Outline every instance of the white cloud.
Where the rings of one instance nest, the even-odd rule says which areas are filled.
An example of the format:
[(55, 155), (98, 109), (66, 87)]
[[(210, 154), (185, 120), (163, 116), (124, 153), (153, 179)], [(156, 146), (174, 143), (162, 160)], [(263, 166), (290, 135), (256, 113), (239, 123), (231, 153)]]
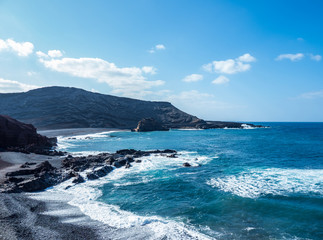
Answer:
[(282, 54), (278, 56), (275, 60), (278, 61), (285, 59), (288, 59), (292, 61), (297, 61), (301, 60), (304, 56), (304, 54), (302, 53), (298, 53), (296, 54)]
[(41, 51), (37, 51), (36, 54), (39, 58), (46, 58), (49, 56), (47, 54)]
[(229, 82), (230, 80), (226, 77), (222, 75), (220, 75), (220, 76), (211, 82), (214, 84), (223, 84)]
[(315, 61), (319, 61), (323, 58), (322, 57), (321, 55), (316, 55), (310, 54), (310, 58)]
[(238, 56), (238, 60), (242, 62), (252, 62), (256, 61), (256, 58), (252, 56), (248, 53), (247, 53), (243, 55), (239, 57)]
[(298, 41), (303, 42), (305, 40), (303, 38), (299, 37), (297, 39)]
[(235, 59), (230, 59), (219, 61), (214, 61), (210, 63), (203, 65), (202, 67), (205, 71), (226, 74), (234, 74), (239, 72), (243, 72), (249, 70), (251, 67), (250, 62), (252, 62), (256, 61), (256, 58), (252, 56), (248, 53), (245, 54)]
[(158, 50), (164, 50), (167, 48), (162, 44), (158, 44), (154, 47)]
[(58, 58), (63, 56), (63, 53), (59, 50), (49, 50), (47, 53), (47, 54), (41, 51), (37, 51), (36, 54), (39, 58)]
[(300, 95), (299, 98), (308, 99), (323, 98), (323, 90), (321, 90), (319, 91), (307, 92)]
[(157, 70), (155, 67), (151, 66), (144, 66), (143, 68), (142, 66), (142, 71), (145, 73), (153, 75), (156, 74)]
[(30, 55), (33, 51), (34, 47), (32, 43), (30, 42), (17, 42), (11, 39), (7, 39), (7, 40), (0, 39), (0, 51), (6, 50), (15, 52), (18, 56), (26, 56)]
[(161, 44), (158, 44), (156, 45), (149, 50), (148, 52), (151, 53), (155, 53), (156, 51), (165, 50), (166, 49), (165, 45)]
[(147, 71), (151, 73), (155, 70), (150, 67), (143, 69), (136, 67), (129, 67), (119, 68), (113, 63), (111, 63), (99, 58), (63, 58), (61, 59), (49, 59), (51, 60), (40, 59), (40, 62), (44, 64), (45, 67), (58, 72), (68, 73), (69, 74), (77, 77), (94, 79), (100, 82), (108, 84), (113, 90), (112, 92), (116, 94), (121, 94), (125, 96), (140, 96), (144, 95), (146, 90), (151, 88), (160, 86), (164, 84), (163, 80), (148, 81), (144, 75)]
[(22, 83), (17, 81), (9, 80), (7, 80), (0, 78), (0, 92), (3, 93), (19, 92), (23, 92), (38, 88), (40, 88), (40, 86), (31, 85)]
[(62, 56), (63, 55), (61, 51), (59, 50), (49, 50), (48, 52), (48, 56), (49, 56), (53, 58), (57, 58)]
[(182, 79), (182, 81), (187, 82), (196, 82), (202, 80), (203, 80), (203, 75), (197, 74), (193, 74), (189, 75)]

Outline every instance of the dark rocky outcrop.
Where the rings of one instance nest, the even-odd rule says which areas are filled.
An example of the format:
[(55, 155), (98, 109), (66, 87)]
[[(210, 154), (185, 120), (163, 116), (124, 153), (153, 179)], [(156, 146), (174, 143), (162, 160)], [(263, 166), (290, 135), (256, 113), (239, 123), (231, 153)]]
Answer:
[(123, 167), (130, 168), (132, 162), (141, 163), (140, 157), (147, 156), (153, 154), (173, 157), (172, 155), (177, 154), (175, 150), (166, 149), (166, 150), (139, 151), (132, 149), (124, 149), (118, 151), (115, 153), (101, 153), (97, 155), (92, 155), (85, 157), (74, 157), (69, 155), (62, 160), (61, 168), (55, 168), (47, 161), (37, 164), (27, 162), (21, 165), (19, 169), (6, 174), (6, 180), (2, 183), (0, 183), (0, 192), (29, 192), (40, 191), (60, 183), (74, 177), (72, 183), (77, 184), (84, 182), (86, 180), (79, 174), (86, 170), (86, 174), (87, 180), (94, 180), (105, 176), (116, 168)]
[(198, 128), (205, 129), (210, 128), (237, 127), (241, 127), (241, 123), (217, 122), (208, 122), (186, 113), (178, 109), (168, 102), (145, 101), (96, 93), (86, 91), (81, 89), (65, 87), (46, 87), (22, 93), (0, 93), (0, 113), (8, 115), (19, 120), (33, 125), (40, 129), (84, 128), (108, 128), (135, 129), (140, 119), (152, 118), (166, 128)]
[(8, 116), (0, 115), (0, 149), (10, 151), (20, 152), (27, 153), (34, 153), (38, 154), (56, 156), (56, 155), (63, 156), (65, 153), (58, 151), (52, 149), (53, 146), (56, 146), (57, 138), (48, 138), (37, 133), (36, 129), (33, 125), (20, 122)]
[(8, 116), (0, 115), (0, 147), (5, 149), (9, 148), (22, 147), (30, 146), (37, 147), (51, 147), (56, 143), (54, 139), (50, 139), (37, 133), (36, 129), (33, 125), (24, 123), (16, 120)]
[(98, 169), (93, 170), (92, 172), (87, 174), (87, 178), (90, 180), (98, 179), (99, 178), (105, 176), (114, 169), (110, 166), (106, 166), (108, 165), (104, 166)]
[(161, 123), (157, 121), (153, 118), (145, 118), (141, 120), (140, 120), (136, 128), (131, 131), (140, 132), (158, 131), (167, 131), (170, 129), (165, 127), (161, 124)]
[[(59, 170), (53, 167), (47, 160), (37, 165), (30, 165), (30, 163), (26, 163), (20, 167), (21, 169), (11, 172), (6, 173), (7, 180), (2, 184), (2, 191), (7, 192), (31, 192), (40, 191), (63, 181), (68, 178), (63, 173), (62, 169)], [(25, 166), (30, 166), (26, 169)]]

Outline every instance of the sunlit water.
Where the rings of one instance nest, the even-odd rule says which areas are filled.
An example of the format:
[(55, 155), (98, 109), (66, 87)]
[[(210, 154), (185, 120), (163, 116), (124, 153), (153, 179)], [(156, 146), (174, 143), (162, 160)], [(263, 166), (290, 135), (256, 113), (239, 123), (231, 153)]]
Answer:
[[(110, 132), (70, 138), (59, 138), (60, 149), (79, 154), (88, 154), (100, 152), (113, 152), (120, 149), (131, 148), (139, 150), (166, 149), (176, 149), (180, 154), (178, 158), (172, 158), (153, 156), (143, 158), (141, 163), (133, 163), (131, 169), (117, 168), (107, 176), (99, 180), (80, 184), (67, 190), (77, 196), (71, 203), (80, 207), (83, 212), (98, 220), (117, 228), (136, 229), (138, 234), (147, 231), (147, 236), (152, 239), (202, 239), (206, 238), (225, 239), (323, 239), (323, 123), (265, 123), (271, 128), (253, 129), (173, 130), (166, 132), (135, 133), (131, 132)], [(181, 165), (187, 161), (194, 167), (186, 168)]]

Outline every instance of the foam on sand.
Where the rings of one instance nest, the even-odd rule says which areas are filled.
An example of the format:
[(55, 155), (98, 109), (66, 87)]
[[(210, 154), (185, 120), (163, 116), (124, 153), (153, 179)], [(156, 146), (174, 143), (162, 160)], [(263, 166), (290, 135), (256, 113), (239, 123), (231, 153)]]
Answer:
[(319, 169), (291, 169), (269, 168), (270, 169), (258, 170), (254, 170), (247, 172), (243, 172), (238, 175), (232, 175), (220, 178), (213, 178), (206, 182), (207, 184), (215, 188), (217, 188), (225, 192), (230, 192), (241, 197), (256, 198), (266, 195), (277, 195), (288, 196), (294, 194), (310, 194), (322, 197), (323, 195), (323, 170)]

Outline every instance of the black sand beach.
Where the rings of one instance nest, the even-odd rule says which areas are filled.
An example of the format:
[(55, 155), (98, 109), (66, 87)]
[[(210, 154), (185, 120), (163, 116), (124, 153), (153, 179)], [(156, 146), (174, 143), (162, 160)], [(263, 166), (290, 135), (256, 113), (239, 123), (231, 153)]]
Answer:
[[(48, 199), (36, 200), (33, 198), (39, 194), (47, 194), (45, 193), (36, 193), (32, 194), (20, 193), (0, 193), (0, 240), (29, 239), (67, 239), (111, 239), (111, 232), (112, 228), (100, 222), (93, 220), (84, 214), (76, 207), (70, 205), (59, 196), (55, 199)], [(49, 156), (33, 154), (27, 154), (15, 152), (0, 152), (0, 182), (4, 179), (6, 172), (15, 170), (22, 164), (26, 162), (35, 162), (39, 163), (46, 160), (50, 162), (54, 167), (60, 165), (61, 157), (57, 156)], [(42, 134), (50, 136), (65, 136), (89, 134), (112, 130), (102, 129), (67, 129), (65, 130), (51, 130), (43, 131)], [(61, 214), (51, 214), (51, 212), (59, 210)]]

